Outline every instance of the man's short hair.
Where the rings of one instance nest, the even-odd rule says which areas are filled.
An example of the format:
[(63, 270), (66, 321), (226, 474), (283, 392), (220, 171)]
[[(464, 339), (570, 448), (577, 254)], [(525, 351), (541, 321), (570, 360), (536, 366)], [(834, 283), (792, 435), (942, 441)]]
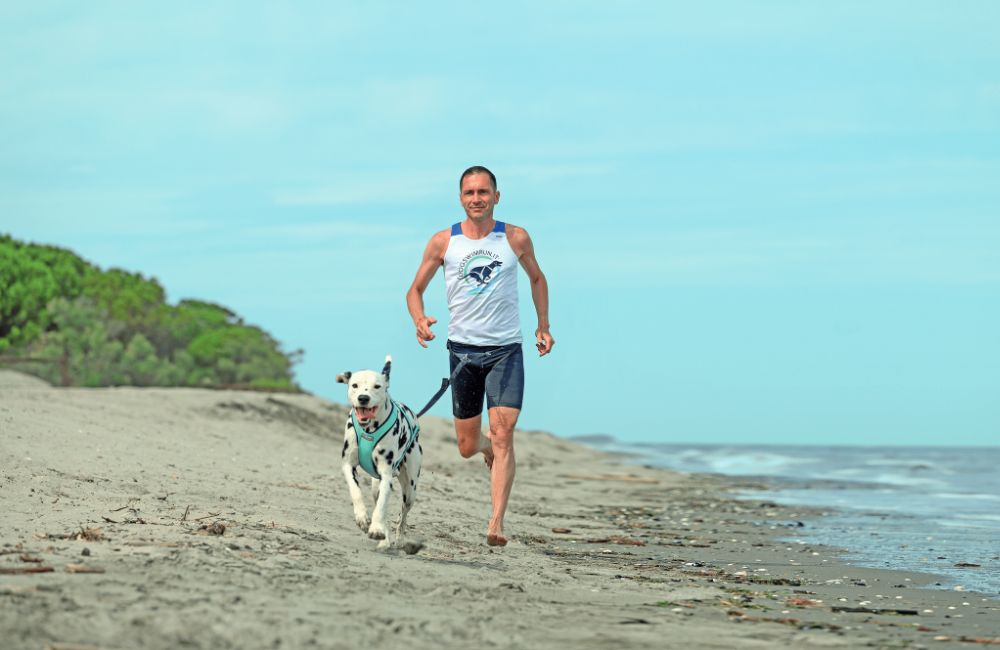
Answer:
[(497, 181), (495, 175), (490, 170), (483, 166), (478, 165), (467, 168), (462, 174), (460, 178), (460, 190), (465, 178), (470, 175), (483, 173), (489, 176), (493, 190), (497, 191)]

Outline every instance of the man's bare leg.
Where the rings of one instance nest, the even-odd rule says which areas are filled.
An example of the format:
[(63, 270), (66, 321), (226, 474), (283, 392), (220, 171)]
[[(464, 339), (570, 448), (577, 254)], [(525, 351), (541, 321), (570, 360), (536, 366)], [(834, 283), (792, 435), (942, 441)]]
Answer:
[(493, 460), (491, 471), (491, 495), (493, 510), (487, 532), (487, 543), (492, 546), (505, 546), (508, 540), (504, 537), (503, 526), (504, 518), (515, 475), (515, 459), (513, 441), (513, 435), (520, 410), (508, 407), (495, 407), (489, 409), (490, 431), (490, 439), (492, 444)]
[(461, 419), (455, 417), (454, 421), (460, 454), (465, 458), (469, 458), (480, 452), (483, 454), (487, 466), (492, 467), (494, 460), (494, 454), (490, 439), (482, 434), (482, 419), (480, 414), (471, 418)]

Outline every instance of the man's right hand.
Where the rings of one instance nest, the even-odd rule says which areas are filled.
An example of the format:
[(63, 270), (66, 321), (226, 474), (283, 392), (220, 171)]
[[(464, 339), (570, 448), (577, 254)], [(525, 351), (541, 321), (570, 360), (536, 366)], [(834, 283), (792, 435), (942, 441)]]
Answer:
[(436, 337), (430, 329), (433, 324), (437, 323), (437, 319), (429, 316), (424, 316), (415, 320), (416, 330), (416, 336), (419, 343), (422, 347), (427, 348), (426, 342), (434, 339)]

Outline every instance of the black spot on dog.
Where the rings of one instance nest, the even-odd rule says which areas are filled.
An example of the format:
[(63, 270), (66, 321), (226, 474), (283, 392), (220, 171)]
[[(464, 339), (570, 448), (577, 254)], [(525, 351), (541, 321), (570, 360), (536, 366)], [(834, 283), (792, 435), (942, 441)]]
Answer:
[(400, 437), (399, 442), (400, 443), (398, 443), (401, 448), (405, 447), (406, 443), (407, 443), (408, 437), (406, 433), (403, 433)]
[(394, 455), (394, 451), (389, 451), (386, 456), (386, 459), (387, 463), (392, 464)]
[(352, 471), (352, 478), (355, 484), (359, 486), (360, 487), (357, 475), (357, 468), (353, 466)]
[(378, 452), (379, 455), (385, 455), (385, 453), (386, 453), (384, 449), (379, 449)]
[(347, 428), (353, 429), (354, 428), (353, 419), (354, 418), (347, 420)]
[(405, 493), (402, 496), (402, 500), (404, 505), (408, 504), (407, 503), (407, 497)]
[(342, 457), (346, 456), (346, 454), (349, 444), (349, 440), (345, 440), (344, 445), (342, 449)]

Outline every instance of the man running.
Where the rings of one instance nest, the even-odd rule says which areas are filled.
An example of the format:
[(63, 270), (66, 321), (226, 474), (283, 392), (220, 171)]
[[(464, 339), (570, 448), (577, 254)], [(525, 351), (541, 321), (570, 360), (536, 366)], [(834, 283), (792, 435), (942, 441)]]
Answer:
[[(492, 546), (506, 546), (503, 521), (515, 473), (513, 434), (522, 404), (524, 373), (515, 263), (520, 264), (528, 276), (538, 324), (535, 334), (540, 357), (550, 353), (555, 342), (549, 331), (547, 282), (537, 262), (530, 237), (523, 228), (494, 220), (494, 209), (500, 198), (494, 174), (484, 167), (474, 166), (464, 171), (460, 178), (460, 201), (466, 215), (465, 220), (431, 236), (413, 282), (407, 294), (407, 306), (416, 328), (416, 338), (423, 348), (435, 337), (430, 327), (438, 321), (424, 312), (423, 293), (439, 267), (443, 266), (450, 319), (448, 328), (454, 422), (460, 454), (466, 459), (482, 452), (491, 473), (492, 514), (487, 530), (487, 543)], [(484, 395), (488, 409), (489, 433), (485, 437), (481, 432)]]

